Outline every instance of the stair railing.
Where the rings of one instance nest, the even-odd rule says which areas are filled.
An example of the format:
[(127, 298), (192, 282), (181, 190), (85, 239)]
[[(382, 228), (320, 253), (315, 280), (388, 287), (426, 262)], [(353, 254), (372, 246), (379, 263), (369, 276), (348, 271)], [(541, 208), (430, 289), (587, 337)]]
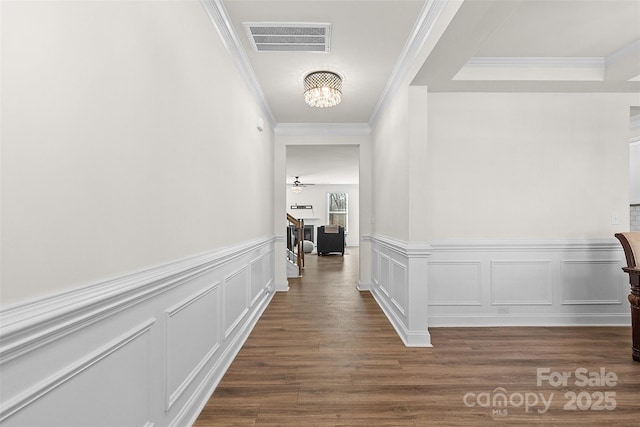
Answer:
[(290, 230), (292, 224), (294, 227), (293, 232), (287, 231), (287, 247), (289, 259), (295, 262), (298, 267), (298, 271), (300, 276), (302, 275), (302, 271), (304, 267), (304, 252), (303, 248), (304, 232), (304, 220), (295, 218), (288, 213), (287, 212), (288, 229)]

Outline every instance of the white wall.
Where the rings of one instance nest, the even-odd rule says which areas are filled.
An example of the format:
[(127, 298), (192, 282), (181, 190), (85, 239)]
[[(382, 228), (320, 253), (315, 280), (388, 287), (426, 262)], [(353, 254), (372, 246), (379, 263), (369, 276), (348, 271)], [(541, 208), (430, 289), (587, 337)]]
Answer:
[(374, 218), (371, 239), (371, 280), (369, 289), (405, 344), (409, 346), (430, 346), (431, 342), (428, 330), (427, 289), (427, 259), (430, 253), (430, 246), (425, 242), (428, 216), (425, 210), (429, 194), (425, 191), (424, 178), (426, 171), (424, 167), (428, 157), (427, 122), (424, 118), (427, 108), (427, 92), (425, 88), (416, 88), (406, 85), (397, 92), (377, 124), (372, 136), (372, 214)]
[(272, 134), (268, 128), (260, 134), (254, 127), (260, 112), (237, 72), (200, 2), (2, 2), (2, 304), (14, 303), (76, 287), (272, 233)]
[[(456, 238), (469, 239), (523, 238), (528, 239), (587, 238), (610, 238), (628, 222), (628, 133), (629, 107), (637, 102), (638, 94), (535, 94), (431, 93), (429, 97), (429, 161), (425, 166), (428, 172), (425, 190), (429, 193), (430, 239)], [(612, 216), (617, 217), (619, 224), (612, 224)]]
[(630, 320), (626, 301), (627, 281), (621, 270), (624, 258), (613, 233), (628, 230), (629, 210), (628, 113), (639, 96), (630, 94), (506, 93), (431, 93), (429, 97), (428, 123), (429, 149), (425, 190), (428, 194), (429, 241), (433, 251), (429, 258), (428, 299), (429, 324), (434, 326), (495, 325), (625, 325)]
[[(359, 185), (314, 185), (303, 187), (303, 192), (297, 193), (293, 193), (288, 185), (287, 190), (287, 212), (297, 219), (305, 219), (305, 225), (314, 225), (314, 232), (317, 232), (317, 227), (328, 224), (328, 193), (333, 192), (343, 192), (348, 194), (348, 200), (349, 208), (347, 233), (346, 242), (348, 246), (358, 246), (360, 233), (359, 226), (360, 215), (359, 208)], [(313, 210), (291, 209), (293, 204), (304, 205), (313, 205)], [(315, 236), (313, 241), (317, 243)]]
[(373, 233), (396, 238), (405, 241), (409, 239), (409, 126), (409, 92), (408, 87), (404, 87), (395, 95), (386, 112), (380, 119), (372, 134), (372, 201)]
[(625, 257), (612, 235), (629, 227), (629, 107), (638, 103), (638, 94), (498, 93), (428, 93), (426, 102), (418, 88), (401, 88), (373, 133), (373, 214), (375, 218), (371, 255), (372, 273), (371, 291), (407, 345), (430, 345), (427, 326), (522, 325), (623, 325), (629, 322), (626, 278), (621, 269)]
[(2, 145), (1, 174), (2, 287), (0, 317), (0, 422), (7, 425), (182, 426), (192, 423), (272, 297), (274, 288), (273, 135), (270, 128), (261, 133), (254, 128), (261, 111), (244, 83), (200, 1), (133, 2), (2, 2)]

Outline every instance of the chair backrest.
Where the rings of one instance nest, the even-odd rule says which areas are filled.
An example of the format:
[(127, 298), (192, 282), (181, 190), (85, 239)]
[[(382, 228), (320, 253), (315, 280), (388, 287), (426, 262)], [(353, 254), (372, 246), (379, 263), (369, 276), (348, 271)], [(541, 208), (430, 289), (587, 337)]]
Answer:
[(624, 250), (627, 263), (627, 267), (631, 268), (635, 268), (639, 266), (637, 262), (640, 262), (640, 232), (627, 232), (623, 233), (618, 233), (614, 235), (620, 242)]
[(341, 232), (342, 227), (337, 225), (325, 225), (320, 227), (322, 228), (325, 234), (336, 234)]

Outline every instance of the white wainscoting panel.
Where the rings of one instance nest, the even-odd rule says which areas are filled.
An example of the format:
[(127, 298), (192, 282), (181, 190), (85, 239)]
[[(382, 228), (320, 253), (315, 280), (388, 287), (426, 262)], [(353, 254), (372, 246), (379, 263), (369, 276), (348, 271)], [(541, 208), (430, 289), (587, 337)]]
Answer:
[(407, 286), (407, 266), (395, 260), (392, 260), (391, 265), (391, 277), (390, 282), (392, 286), (391, 296), (391, 300), (402, 317), (406, 316), (407, 308), (407, 295), (408, 291)]
[(390, 293), (389, 291), (390, 285), (390, 267), (391, 261), (390, 257), (383, 254), (379, 254), (380, 263), (380, 267), (379, 288), (386, 297), (389, 297)]
[(250, 262), (250, 306), (253, 306), (260, 297), (265, 290), (265, 283), (263, 283), (264, 266), (263, 265), (265, 259), (264, 255)]
[(417, 245), (399, 241), (383, 236), (371, 236), (372, 282), (370, 291), (398, 333), (405, 345), (426, 347), (431, 346), (430, 337), (427, 326), (427, 279), (426, 258), (430, 254), (428, 245)]
[(473, 260), (467, 261), (453, 260), (449, 261), (429, 261), (428, 283), (446, 283), (446, 286), (428, 286), (428, 297), (429, 305), (438, 306), (436, 305), (447, 306), (452, 305), (456, 306), (473, 305), (481, 305), (481, 262)]
[[(150, 382), (147, 360), (150, 356), (150, 341), (149, 330), (156, 320), (150, 320), (138, 326), (94, 352), (73, 360), (68, 366), (26, 389), (22, 393), (3, 403), (1, 419), (11, 425), (20, 426), (61, 426), (106, 425), (97, 415), (104, 410), (105, 402), (118, 409), (110, 418), (111, 425), (144, 425), (150, 415), (148, 401), (150, 391), (137, 385)], [(74, 396), (73, 402), (68, 400), (68, 396)], [(102, 387), (93, 387), (98, 383)]]
[(625, 263), (620, 260), (562, 260), (562, 304), (580, 305), (589, 304), (601, 304), (608, 305), (623, 304), (622, 291), (628, 281), (624, 274), (618, 274)]
[(377, 284), (375, 285), (379, 286), (380, 280), (380, 253), (378, 252), (373, 252), (372, 250), (371, 261), (371, 277), (372, 283)]
[(225, 338), (232, 334), (234, 329), (242, 320), (248, 310), (249, 280), (248, 266), (245, 266), (226, 277), (223, 282), (223, 292), (225, 303), (223, 308), (224, 318)]
[(455, 240), (430, 242), (433, 251), (428, 259), (429, 269), (428, 279), (429, 297), (428, 308), (429, 326), (558, 326), (581, 325), (630, 325), (630, 311), (626, 298), (628, 291), (628, 279), (621, 269), (625, 263), (622, 249), (617, 240), (609, 239), (510, 241), (478, 240), (470, 241)]
[[(220, 281), (218, 281), (184, 300), (166, 311), (166, 344), (167, 348), (166, 357), (166, 379), (167, 401), (166, 410), (169, 410), (202, 369), (213, 357), (220, 346), (220, 329), (219, 312), (210, 308), (218, 306)], [(200, 336), (199, 340), (191, 339), (194, 334)], [(194, 327), (198, 327), (199, 331), (194, 331)]]
[(493, 260), (491, 264), (491, 304), (496, 305), (552, 305), (552, 287), (551, 260), (529, 260), (523, 261), (513, 260), (505, 261)]
[(274, 294), (274, 236), (269, 236), (226, 248), (39, 300), (0, 309), (0, 375), (2, 383), (0, 398), (0, 426), (187, 426), (193, 423)]

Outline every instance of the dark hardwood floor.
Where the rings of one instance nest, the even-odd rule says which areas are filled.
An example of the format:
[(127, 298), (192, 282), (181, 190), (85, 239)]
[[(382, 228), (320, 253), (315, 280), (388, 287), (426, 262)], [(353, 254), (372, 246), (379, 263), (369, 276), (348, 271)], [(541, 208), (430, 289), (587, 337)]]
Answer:
[[(370, 294), (356, 290), (358, 275), (358, 248), (350, 248), (345, 256), (307, 256), (304, 277), (290, 280), (290, 291), (276, 295), (200, 415), (195, 426), (493, 426), (640, 426), (640, 364), (631, 359), (631, 329), (626, 327), (430, 328), (434, 348), (406, 348)], [(562, 372), (571, 375), (563, 382)]]

